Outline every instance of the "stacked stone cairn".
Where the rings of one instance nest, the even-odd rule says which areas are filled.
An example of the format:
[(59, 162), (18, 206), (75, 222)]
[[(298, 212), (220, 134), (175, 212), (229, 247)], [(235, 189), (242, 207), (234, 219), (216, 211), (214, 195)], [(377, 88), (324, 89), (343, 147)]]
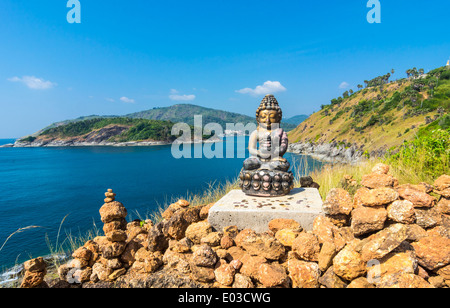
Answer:
[[(400, 185), (389, 172), (389, 166), (379, 164), (359, 182), (346, 175), (343, 180), (343, 187), (351, 187), (351, 194), (343, 188), (337, 188), (330, 191), (324, 203), (325, 215), (316, 218), (312, 231), (305, 231), (295, 220), (277, 219), (269, 223), (267, 232), (259, 233), (249, 229), (241, 230), (234, 226), (227, 227), (222, 230), (214, 230), (207, 220), (209, 210), (213, 204), (191, 207), (188, 201), (181, 200), (169, 206), (162, 214), (162, 220), (154, 226), (150, 221), (125, 223), (126, 209), (115, 200), (112, 191), (108, 191), (106, 203), (100, 211), (106, 236), (95, 238), (74, 253), (74, 262), (78, 262), (78, 277), (84, 287), (104, 283), (117, 287), (163, 287), (272, 288), (276, 287), (313, 288), (450, 288), (450, 176), (442, 175), (432, 185), (425, 183)], [(68, 280), (69, 275), (62, 275), (62, 279)]]

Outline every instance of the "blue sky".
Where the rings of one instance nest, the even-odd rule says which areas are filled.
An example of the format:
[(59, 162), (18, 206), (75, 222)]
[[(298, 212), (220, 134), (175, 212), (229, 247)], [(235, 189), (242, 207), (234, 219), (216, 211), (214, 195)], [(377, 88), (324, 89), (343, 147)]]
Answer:
[(428, 70), (444, 65), (450, 57), (449, 20), (450, 0), (421, 1), (415, 0), (381, 0), (381, 24), (369, 24), (366, 18), (369, 9), (365, 0), (330, 1), (303, 1), (233, 0), (223, 1), (81, 0), (81, 24), (68, 24), (66, 17), (68, 10), (66, 0), (0, 0), (0, 138), (19, 137), (32, 133), (53, 122), (91, 114), (118, 115), (181, 103), (188, 103), (230, 111), (253, 115), (265, 92), (274, 92), (280, 103), (286, 117), (302, 114), (310, 114), (349, 88), (356, 89), (357, 84), (395, 69), (394, 79), (404, 77), (406, 69), (416, 67)]

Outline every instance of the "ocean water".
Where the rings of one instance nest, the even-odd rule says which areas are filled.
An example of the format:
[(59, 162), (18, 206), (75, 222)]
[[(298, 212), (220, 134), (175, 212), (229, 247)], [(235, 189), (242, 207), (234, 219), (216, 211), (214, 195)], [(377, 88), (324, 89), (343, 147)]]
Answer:
[[(184, 197), (191, 193), (201, 193), (212, 183), (218, 184), (236, 179), (241, 169), (244, 158), (210, 159), (175, 159), (171, 153), (171, 145), (167, 146), (135, 147), (4, 148), (0, 148), (0, 248), (4, 245), (0, 252), (0, 270), (32, 258), (49, 254), (47, 240), (55, 245), (60, 226), (59, 244), (70, 234), (74, 236), (83, 235), (94, 228), (94, 224), (101, 230), (103, 225), (100, 220), (99, 209), (103, 204), (104, 192), (111, 187), (117, 195), (116, 200), (123, 203), (129, 213), (128, 220), (138, 218), (137, 212), (144, 217), (158, 209), (162, 205), (177, 197)], [(294, 172), (298, 169), (302, 174), (308, 174), (307, 168), (320, 168), (323, 164), (310, 158), (287, 153), (285, 157), (292, 163)], [(235, 141), (235, 153), (240, 149), (245, 149), (248, 142), (247, 137), (237, 137)], [(29, 226), (37, 226), (38, 228), (27, 229), (8, 238), (13, 232)], [(15, 140), (0, 140), (0, 145), (10, 143)], [(241, 150), (239, 154), (249, 156)]]

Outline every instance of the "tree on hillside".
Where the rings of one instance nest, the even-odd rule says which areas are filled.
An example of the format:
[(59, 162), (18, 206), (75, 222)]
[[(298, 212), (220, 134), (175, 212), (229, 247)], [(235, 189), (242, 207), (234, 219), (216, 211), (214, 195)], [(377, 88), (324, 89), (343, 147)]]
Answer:
[(364, 87), (360, 84), (357, 85), (358, 90), (360, 90)]

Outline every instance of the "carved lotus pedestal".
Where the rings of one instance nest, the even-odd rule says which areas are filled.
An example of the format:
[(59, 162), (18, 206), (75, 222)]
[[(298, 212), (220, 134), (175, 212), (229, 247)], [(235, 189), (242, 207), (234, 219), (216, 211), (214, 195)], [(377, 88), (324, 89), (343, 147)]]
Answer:
[(262, 169), (254, 170), (246, 170), (242, 169), (240, 175), (240, 185), (244, 193), (249, 196), (270, 197), (284, 196), (289, 194), (294, 187), (294, 176), (292, 172), (288, 172), (273, 170), (266, 170)]

